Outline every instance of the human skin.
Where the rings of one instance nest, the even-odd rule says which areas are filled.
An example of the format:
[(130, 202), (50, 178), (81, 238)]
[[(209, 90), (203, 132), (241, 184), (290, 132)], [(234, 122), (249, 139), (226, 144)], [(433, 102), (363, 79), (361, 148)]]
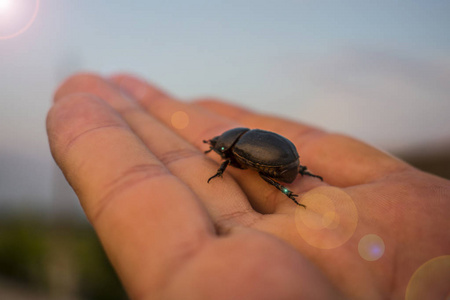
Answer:
[[(84, 210), (131, 299), (404, 299), (407, 285), (416, 269), (432, 258), (450, 254), (449, 218), (450, 204), (450, 181), (420, 171), (402, 161), (350, 137), (323, 131), (301, 123), (258, 113), (217, 100), (201, 100), (184, 102), (134, 76), (121, 74), (106, 78), (93, 74), (75, 74), (64, 82), (55, 93), (54, 103), (48, 114), (47, 127), (52, 155), (78, 196)], [(298, 218), (308, 213), (319, 214), (323, 206), (302, 208), (261, 179), (255, 171), (228, 167), (223, 176), (206, 182), (218, 169), (220, 157), (213, 153), (203, 154), (209, 147), (202, 142), (235, 127), (259, 128), (279, 133), (292, 141), (299, 151), (302, 165), (324, 178), (324, 182), (312, 177), (299, 175), (293, 183), (285, 185), (299, 196), (298, 201), (317, 190), (337, 191), (348, 196), (356, 209), (357, 226), (341, 244), (328, 248), (311, 245), (300, 233)], [(358, 242), (366, 234), (376, 234), (384, 240), (385, 252), (377, 261), (367, 261), (358, 254)], [(188, 126), (179, 126), (173, 121), (174, 112), (184, 112), (188, 118)], [(339, 237), (340, 232), (331, 230), (324, 238)], [(340, 217), (343, 223), (350, 217), (344, 211)]]

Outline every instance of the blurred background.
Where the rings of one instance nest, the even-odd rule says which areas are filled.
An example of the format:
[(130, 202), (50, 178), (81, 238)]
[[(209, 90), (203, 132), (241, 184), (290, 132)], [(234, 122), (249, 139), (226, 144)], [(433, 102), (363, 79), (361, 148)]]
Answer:
[(69, 75), (77, 71), (86, 70), (107, 74), (119, 71), (128, 71), (145, 78), (187, 101), (200, 96), (214, 96), (258, 110), (310, 123), (323, 128), (352, 135), (395, 155), (426, 171), (450, 178), (450, 11), (450, 1), (391, 1), (227, 0), (120, 1), (54, 0), (0, 0), (0, 299), (127, 299), (79, 205), (75, 196), (51, 158), (45, 131), (45, 120), (55, 88)]

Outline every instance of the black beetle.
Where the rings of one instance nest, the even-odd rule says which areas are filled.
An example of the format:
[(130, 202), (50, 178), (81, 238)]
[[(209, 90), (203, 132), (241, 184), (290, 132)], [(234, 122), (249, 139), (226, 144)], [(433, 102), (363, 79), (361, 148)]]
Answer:
[(305, 207), (303, 204), (298, 203), (296, 199), (297, 195), (276, 181), (274, 179), (287, 183), (292, 183), (298, 174), (312, 176), (324, 180), (321, 176), (315, 175), (307, 171), (307, 167), (300, 165), (298, 152), (294, 144), (289, 140), (284, 137), (273, 132), (258, 129), (240, 128), (235, 128), (225, 132), (221, 135), (209, 140), (202, 141), (210, 145), (210, 149), (204, 152), (207, 153), (213, 151), (217, 153), (225, 160), (218, 169), (216, 174), (209, 178), (207, 182), (216, 177), (221, 176), (229, 164), (230, 165), (242, 169), (250, 168), (256, 170), (265, 181), (274, 186), (292, 200), (298, 205)]

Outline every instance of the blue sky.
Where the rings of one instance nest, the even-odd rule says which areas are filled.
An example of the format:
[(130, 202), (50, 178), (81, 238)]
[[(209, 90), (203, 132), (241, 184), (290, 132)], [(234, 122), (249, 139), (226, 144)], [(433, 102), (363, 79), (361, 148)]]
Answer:
[[(386, 150), (401, 153), (424, 148), (439, 149), (449, 142), (450, 88), (450, 1), (278, 1), (255, 0), (225, 1), (133, 1), (41, 0), (37, 17), (29, 29), (17, 37), (0, 41), (0, 198), (12, 201), (32, 201), (36, 197), (51, 206), (56, 193), (55, 182), (61, 182), (49, 155), (44, 123), (54, 89), (65, 76), (77, 70), (91, 70), (105, 74), (122, 70), (134, 72), (158, 84), (180, 98), (188, 99), (200, 96), (215, 96), (259, 110), (309, 122), (333, 131), (339, 131), (358, 137)], [(34, 0), (13, 0), (23, 5), (22, 21), (18, 16), (15, 27), (6, 27), (8, 16), (0, 11), (0, 37), (26, 23)]]

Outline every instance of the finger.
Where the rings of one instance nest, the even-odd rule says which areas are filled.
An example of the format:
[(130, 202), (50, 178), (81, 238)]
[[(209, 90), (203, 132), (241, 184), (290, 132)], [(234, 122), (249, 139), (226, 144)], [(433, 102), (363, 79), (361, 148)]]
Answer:
[(52, 154), (77, 194), (86, 213), (98, 234), (110, 259), (118, 272), (132, 298), (136, 298), (150, 290), (158, 290), (165, 280), (169, 280), (185, 258), (200, 249), (213, 235), (213, 226), (203, 207), (190, 189), (168, 171), (151, 153), (114, 110), (100, 99), (88, 94), (74, 94), (58, 99), (48, 114), (47, 127)]
[(279, 133), (294, 142), (299, 152), (302, 164), (308, 166), (313, 172), (322, 176), (324, 180), (332, 185), (344, 187), (376, 181), (393, 172), (398, 172), (410, 168), (407, 164), (362, 142), (347, 136), (339, 134), (331, 134), (317, 128), (302, 123), (268, 115), (259, 114), (238, 106), (214, 100), (199, 100), (197, 104), (221, 116), (225, 116), (250, 128), (260, 128)]
[[(115, 75), (111, 80), (122, 90), (138, 100), (143, 106), (149, 112), (185, 139), (199, 148), (205, 147), (201, 141), (219, 135), (228, 129), (240, 126), (240, 124), (228, 118), (218, 116), (196, 105), (193, 105), (179, 101), (153, 86), (148, 84), (143, 81), (128, 75)], [(245, 172), (241, 171), (235, 172), (231, 166), (227, 170), (235, 175), (237, 174), (239, 183), (249, 197), (253, 207), (260, 211), (267, 213), (273, 212), (277, 205), (286, 205), (291, 206), (295, 204), (283, 194), (262, 180), (256, 172), (249, 171)], [(184, 112), (189, 118), (189, 125), (184, 128), (179, 128), (173, 125), (172, 115), (179, 111)], [(307, 189), (312, 187), (307, 184), (303, 188)], [(304, 182), (310, 182), (309, 179)]]
[[(158, 87), (148, 84), (144, 81), (129, 75), (115, 75), (110, 77), (110, 81), (116, 85), (118, 89), (126, 95), (129, 95), (138, 101), (145, 110), (186, 140), (200, 149), (206, 149), (203, 141), (206, 137), (210, 137), (240, 125), (238, 123), (227, 118), (221, 117), (197, 106), (184, 102), (178, 100), (174, 97), (163, 91)], [(186, 120), (185, 126), (180, 126), (177, 121), (177, 118), (180, 114), (185, 116)]]
[[(197, 196), (205, 206), (219, 231), (227, 231), (231, 226), (251, 224), (260, 217), (251, 207), (245, 195), (233, 179), (226, 174), (222, 180), (207, 183), (208, 178), (217, 171), (218, 166), (198, 149), (178, 135), (172, 130), (150, 115), (113, 85), (99, 76), (88, 74), (81, 74), (71, 78), (58, 90), (56, 98), (79, 92), (92, 93), (98, 95), (113, 107), (127, 123), (133, 131), (144, 143), (151, 152), (163, 164), (176, 176), (194, 191)], [(190, 128), (184, 128), (187, 135), (192, 135)], [(197, 117), (202, 122), (202, 116)], [(180, 128), (179, 124), (174, 125)]]

